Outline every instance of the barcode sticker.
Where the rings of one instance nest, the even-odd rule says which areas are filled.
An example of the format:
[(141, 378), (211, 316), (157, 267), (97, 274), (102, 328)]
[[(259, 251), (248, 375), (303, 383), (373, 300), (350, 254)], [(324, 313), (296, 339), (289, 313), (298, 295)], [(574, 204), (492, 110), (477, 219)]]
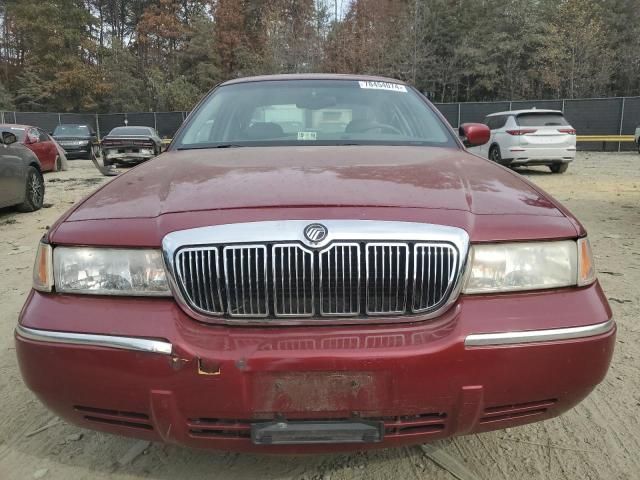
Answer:
[(388, 82), (378, 81), (359, 81), (360, 88), (364, 89), (387, 90), (405, 93), (408, 91), (405, 85)]

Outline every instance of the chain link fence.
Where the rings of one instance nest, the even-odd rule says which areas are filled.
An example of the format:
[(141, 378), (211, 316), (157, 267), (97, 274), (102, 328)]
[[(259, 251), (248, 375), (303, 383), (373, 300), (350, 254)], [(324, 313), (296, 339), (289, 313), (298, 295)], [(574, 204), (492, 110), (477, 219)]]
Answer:
[(161, 137), (171, 139), (186, 117), (189, 112), (142, 112), (105, 114), (71, 113), (25, 112), (1, 111), (0, 116), (0, 123), (14, 123), (40, 127), (49, 132), (53, 131), (58, 124), (79, 124), (91, 126), (98, 134), (101, 139), (113, 128), (126, 125), (133, 126), (146, 126), (155, 128)]
[[(517, 101), (450, 103), (436, 103), (435, 105), (455, 129), (462, 123), (473, 122), (482, 122), (486, 115), (496, 112), (532, 108), (561, 110), (579, 135), (632, 135), (640, 123), (640, 97), (616, 97), (608, 98), (559, 100)], [(101, 138), (116, 126), (131, 125), (149, 126), (156, 129), (162, 138), (172, 138), (189, 112), (143, 112), (102, 114), (23, 112), (2, 111), (0, 115), (0, 122), (5, 123), (16, 123), (37, 126), (51, 132), (57, 124), (72, 123), (91, 125)], [(632, 150), (636, 148), (633, 143), (604, 142), (579, 142), (579, 150), (600, 150), (605, 149), (609, 151)]]

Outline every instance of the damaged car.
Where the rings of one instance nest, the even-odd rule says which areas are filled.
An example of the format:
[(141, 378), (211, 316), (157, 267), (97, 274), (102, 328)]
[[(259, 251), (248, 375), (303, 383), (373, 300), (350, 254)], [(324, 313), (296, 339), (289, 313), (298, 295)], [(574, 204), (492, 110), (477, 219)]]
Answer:
[(424, 443), (446, 437), (509, 428), (555, 417), (579, 404), (605, 377), (615, 347), (616, 323), (598, 280), (587, 231), (561, 203), (518, 174), (466, 150), (490, 140), (488, 126), (467, 123), (454, 131), (432, 104), (412, 86), (397, 80), (367, 76), (309, 74), (234, 79), (215, 88), (192, 112), (164, 154), (117, 177), (70, 210), (47, 231), (38, 246), (31, 289), (15, 330), (16, 352), (26, 386), (55, 414), (82, 427), (145, 439), (219, 450), (271, 453), (338, 452)]
[(135, 165), (150, 159), (160, 154), (162, 150), (162, 140), (154, 128), (143, 126), (126, 126), (122, 127), (117, 127), (111, 130), (108, 135), (103, 138), (101, 144), (104, 166), (107, 167), (112, 165), (119, 166), (128, 166)]

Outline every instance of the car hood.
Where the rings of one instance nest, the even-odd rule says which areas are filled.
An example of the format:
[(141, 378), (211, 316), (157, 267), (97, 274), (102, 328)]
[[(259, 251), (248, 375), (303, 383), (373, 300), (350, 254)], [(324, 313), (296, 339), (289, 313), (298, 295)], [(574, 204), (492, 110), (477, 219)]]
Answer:
[(116, 218), (149, 218), (171, 213), (194, 211), (274, 207), (395, 207), (458, 210), (479, 214), (497, 214), (563, 216), (554, 203), (516, 174), (478, 157), (457, 149), (420, 147), (375, 146), (343, 146), (339, 147), (256, 147), (176, 151), (168, 152), (120, 176), (90, 197), (69, 216), (70, 221)]

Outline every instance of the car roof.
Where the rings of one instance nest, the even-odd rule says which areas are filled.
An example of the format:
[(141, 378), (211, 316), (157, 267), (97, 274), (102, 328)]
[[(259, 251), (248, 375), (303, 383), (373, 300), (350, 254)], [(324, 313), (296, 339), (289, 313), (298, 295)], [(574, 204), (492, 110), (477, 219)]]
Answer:
[(406, 85), (406, 82), (396, 79), (386, 77), (366, 75), (342, 74), (333, 74), (311, 73), (309, 74), (287, 74), (267, 75), (239, 78), (226, 81), (221, 84), (221, 86), (234, 84), (267, 81), (282, 81), (305, 80), (343, 80), (366, 81), (380, 81)]
[(35, 127), (30, 125), (14, 124), (6, 123), (4, 124), (0, 124), (0, 128), (20, 128), (24, 129), (33, 128), (37, 128)]
[(530, 109), (516, 110), (499, 112), (488, 114), (487, 117), (502, 115), (517, 115), (529, 113), (546, 113), (563, 114), (562, 110), (539, 109)]

